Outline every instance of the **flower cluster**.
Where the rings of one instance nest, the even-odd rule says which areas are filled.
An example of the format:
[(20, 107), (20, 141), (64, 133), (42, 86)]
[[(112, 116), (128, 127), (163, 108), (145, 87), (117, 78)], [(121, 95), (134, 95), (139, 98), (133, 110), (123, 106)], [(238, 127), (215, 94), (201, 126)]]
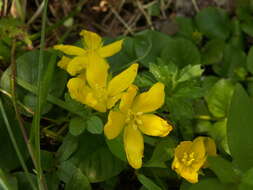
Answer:
[[(83, 48), (69, 45), (57, 45), (53, 47), (67, 55), (58, 62), (58, 66), (67, 71), (73, 77), (68, 81), (67, 86), (71, 97), (77, 101), (90, 107), (100, 112), (107, 112), (109, 109), (108, 120), (104, 127), (105, 136), (109, 139), (113, 139), (123, 132), (123, 136), (124, 146), (128, 162), (135, 169), (141, 168), (144, 146), (143, 134), (152, 136), (163, 137), (167, 136), (173, 129), (171, 125), (165, 120), (158, 116), (152, 113), (163, 105), (165, 97), (164, 84), (159, 82), (153, 85), (148, 91), (138, 94), (138, 87), (133, 84), (138, 71), (138, 64), (134, 63), (129, 67), (113, 78), (109, 77), (109, 65), (105, 58), (109, 57), (120, 51), (122, 47), (123, 39), (108, 45), (103, 46), (102, 39), (98, 34), (84, 30), (79, 34), (82, 36)], [(193, 183), (198, 182), (198, 172), (205, 164), (207, 155), (216, 155), (216, 148), (212, 139), (205, 137), (198, 137), (193, 142), (189, 141), (181, 142), (175, 151), (175, 155), (172, 167), (177, 173), (187, 180)]]

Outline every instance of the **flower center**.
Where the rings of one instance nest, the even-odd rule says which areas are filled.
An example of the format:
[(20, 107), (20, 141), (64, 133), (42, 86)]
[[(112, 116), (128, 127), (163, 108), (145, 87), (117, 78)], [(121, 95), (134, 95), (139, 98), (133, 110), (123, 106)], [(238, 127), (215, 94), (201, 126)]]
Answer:
[(195, 160), (196, 158), (195, 157), (195, 153), (193, 152), (189, 154), (189, 153), (184, 152), (183, 158), (181, 159), (182, 163), (186, 165), (186, 166), (190, 166)]
[(98, 85), (96, 85), (94, 91), (95, 89), (95, 93), (96, 99), (100, 102), (105, 102), (107, 99), (108, 94), (106, 88), (105, 87), (101, 87)]
[(142, 125), (143, 123), (141, 119), (140, 120), (140, 116), (144, 113), (140, 112), (138, 112), (136, 113), (129, 109), (127, 112), (126, 123), (131, 123), (136, 127), (138, 127), (138, 125)]

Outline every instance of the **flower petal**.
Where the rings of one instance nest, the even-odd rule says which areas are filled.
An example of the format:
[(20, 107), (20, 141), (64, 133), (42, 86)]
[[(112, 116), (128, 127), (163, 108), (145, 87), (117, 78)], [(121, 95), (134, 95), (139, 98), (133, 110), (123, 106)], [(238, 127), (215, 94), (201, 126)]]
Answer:
[(124, 145), (127, 158), (127, 159), (129, 163), (133, 168), (137, 169), (141, 168), (142, 164), (142, 160), (144, 148), (144, 142), (143, 137), (141, 133), (136, 126), (132, 125), (127, 125), (124, 130)]
[(82, 78), (75, 77), (77, 78), (72, 78), (68, 81), (67, 85), (71, 98), (84, 104), (86, 103), (85, 99), (85, 95), (84, 90), (86, 85), (85, 84), (85, 80), (80, 79)]
[(122, 112), (127, 112), (127, 110), (131, 108), (133, 101), (137, 93), (138, 89), (138, 87), (134, 85), (130, 85), (127, 91), (128, 92), (124, 92), (122, 97), (120, 103), (119, 107)]
[(181, 168), (181, 170), (177, 172), (182, 176), (182, 177), (191, 183), (197, 183), (198, 181), (198, 170), (194, 170), (194, 169), (187, 167), (183, 167), (185, 168)]
[(182, 162), (180, 162), (178, 157), (175, 157), (172, 163), (172, 169), (176, 171), (176, 173), (191, 183), (197, 183), (198, 181), (198, 170), (194, 170), (193, 168), (189, 167), (185, 167), (185, 166), (180, 163)]
[(85, 80), (81, 78), (77, 77), (70, 79), (67, 84), (67, 85), (71, 98), (93, 108), (94, 109), (101, 112), (105, 112), (106, 110), (106, 105), (104, 102), (100, 102), (95, 95), (94, 91), (89, 87), (85, 84)]
[(157, 136), (164, 137), (168, 135), (172, 129), (172, 126), (167, 123), (168, 122), (159, 117), (153, 114), (144, 114), (139, 117), (139, 118), (141, 122), (140, 126), (139, 124), (138, 126), (142, 133), (147, 134), (145, 135)]
[(90, 53), (88, 56), (88, 64), (86, 69), (86, 73), (88, 84), (94, 89), (102, 88), (106, 87), (107, 82), (108, 70), (109, 66), (105, 60), (94, 53)]
[(97, 34), (93, 32), (85, 30), (82, 30), (80, 33), (81, 37), (82, 35), (84, 39), (84, 46), (86, 49), (93, 50), (99, 49), (102, 45), (102, 41), (101, 37)]
[(68, 55), (76, 55), (80, 56), (85, 54), (86, 52), (85, 50), (79, 47), (74, 46), (70, 45), (65, 45), (59, 44), (61, 45), (55, 45), (53, 48), (57, 50), (59, 50)]
[(122, 92), (128, 88), (132, 83), (134, 81), (137, 74), (138, 66), (138, 64), (132, 64), (129, 68), (125, 70), (113, 78), (109, 83), (108, 88), (108, 92), (110, 96), (113, 96), (118, 94)]
[(145, 113), (154, 111), (161, 107), (163, 105), (165, 96), (164, 88), (164, 84), (159, 82), (155, 84), (149, 89), (149, 91), (142, 93), (136, 97), (136, 98), (133, 104), (133, 111), (138, 112), (143, 112)]
[(68, 57), (64, 56), (63, 56), (59, 62), (57, 63), (57, 67), (58, 66), (63, 69), (66, 70), (69, 63), (72, 59)]
[(107, 108), (110, 109), (120, 100), (123, 94), (124, 93), (121, 93), (112, 97), (108, 97), (107, 102)]
[(84, 69), (87, 67), (88, 63), (89, 60), (88, 60), (87, 56), (78, 56), (74, 58), (68, 63), (68, 64), (66, 68), (68, 73), (73, 76), (74, 76), (79, 73)]
[(201, 160), (206, 157), (206, 153), (204, 141), (206, 139), (202, 137), (198, 137), (194, 139), (192, 144), (191, 147), (191, 152), (197, 153), (197, 159)]
[(99, 49), (99, 52), (100, 56), (104, 58), (109, 57), (115, 54), (121, 50), (122, 48), (123, 40), (119, 40), (119, 41), (114, 42), (108, 45), (104, 46), (103, 47)]
[(110, 111), (108, 116), (108, 120), (104, 128), (104, 132), (106, 137), (109, 139), (113, 139), (117, 137), (119, 135), (123, 128), (125, 124), (125, 115), (120, 112), (112, 111)]

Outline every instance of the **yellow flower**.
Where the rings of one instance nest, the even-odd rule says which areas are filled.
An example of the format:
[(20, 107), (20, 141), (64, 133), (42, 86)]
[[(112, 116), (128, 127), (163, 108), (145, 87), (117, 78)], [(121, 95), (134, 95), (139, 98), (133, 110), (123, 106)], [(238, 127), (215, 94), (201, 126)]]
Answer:
[(58, 66), (67, 71), (70, 75), (74, 76), (82, 72), (87, 66), (87, 64), (91, 63), (92, 64), (96, 64), (95, 60), (91, 59), (90, 58), (89, 54), (93, 54), (95, 53), (99, 56), (103, 58), (109, 57), (115, 54), (121, 50), (122, 46), (123, 40), (120, 40), (105, 46), (103, 46), (102, 38), (98, 35), (95, 33), (85, 30), (81, 30), (80, 34), (83, 38), (83, 48), (78, 47), (70, 45), (56, 45), (55, 44), (54, 49), (59, 50), (68, 55), (73, 56), (75, 57), (71, 58), (64, 56), (62, 58), (58, 63)]
[(105, 60), (95, 55), (92, 55), (94, 60), (96, 64), (88, 64), (85, 74), (83, 73), (77, 77), (70, 79), (67, 84), (68, 89), (72, 98), (95, 109), (96, 110), (102, 112), (106, 112), (106, 110), (112, 108), (115, 104), (121, 97), (123, 93), (131, 84), (134, 81), (137, 74), (138, 64), (133, 64), (127, 69), (122, 72), (113, 78), (108, 82), (108, 67), (106, 63), (105, 65)]
[(198, 137), (192, 141), (184, 141), (182, 142), (176, 147), (174, 159), (172, 165), (172, 169), (176, 171), (177, 173), (188, 181), (192, 183), (197, 183), (198, 181), (198, 174), (199, 170), (207, 164), (206, 159), (208, 155), (213, 156), (217, 155), (216, 154), (216, 147), (215, 143), (211, 138), (207, 137)]
[(164, 137), (172, 130), (172, 126), (168, 124), (165, 120), (153, 114), (149, 113), (155, 111), (163, 105), (165, 96), (164, 89), (164, 85), (161, 83), (156, 83), (148, 91), (136, 96), (138, 90), (135, 85), (131, 85), (122, 97), (119, 107), (119, 111), (110, 111), (107, 122), (104, 128), (104, 133), (108, 139), (113, 139), (117, 137), (121, 132), (124, 127), (124, 146), (127, 158), (129, 163), (133, 168), (137, 169), (142, 166), (142, 160), (144, 148), (144, 143), (142, 133), (147, 135)]

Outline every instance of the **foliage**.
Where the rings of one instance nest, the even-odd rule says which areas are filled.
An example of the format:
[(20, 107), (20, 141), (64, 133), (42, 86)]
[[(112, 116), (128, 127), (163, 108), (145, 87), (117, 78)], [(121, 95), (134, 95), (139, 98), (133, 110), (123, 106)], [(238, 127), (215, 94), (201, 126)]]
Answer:
[[(226, 11), (212, 7), (200, 10), (193, 18), (175, 17), (175, 22), (179, 30), (172, 36), (157, 31), (147, 30), (119, 39), (103, 39), (104, 46), (98, 49), (88, 46), (89, 42), (84, 42), (84, 47), (78, 49), (78, 55), (69, 53), (70, 49), (66, 50), (64, 44), (55, 47), (67, 54), (68, 62), (79, 59), (84, 62), (99, 51), (99, 55), (108, 61), (99, 63), (105, 71), (95, 74), (105, 75), (106, 91), (100, 91), (100, 95), (108, 96), (101, 111), (83, 96), (75, 98), (68, 82), (74, 78), (83, 79), (82, 94), (89, 90), (81, 72), (91, 67), (88, 63), (73, 71), (58, 63), (59, 67), (51, 66), (57, 63), (56, 57), (62, 58), (62, 53), (52, 48), (43, 51), (42, 68), (39, 63), (41, 53), (37, 50), (24, 51), (17, 48), (16, 73), (13, 73), (13, 64), (2, 73), (0, 84), (2, 93), (0, 97), (3, 104), (0, 116), (0, 189), (12, 190), (19, 189), (34, 189), (33, 184), (37, 185), (33, 149), (29, 149), (29, 135), (33, 136), (31, 129), (32, 119), (37, 109), (38, 81), (38, 72), (42, 77), (41, 85), (47, 85), (48, 91), (45, 96), (46, 101), (41, 110), (40, 132), (41, 150), (39, 150), (44, 179), (49, 190), (62, 189), (70, 190), (81, 189), (121, 189), (121, 184), (136, 184), (136, 189), (145, 190), (159, 190), (174, 189), (187, 190), (218, 189), (246, 190), (253, 189), (253, 127), (253, 98), (253, 50), (252, 41), (253, 33), (251, 1), (237, 1), (236, 18), (231, 18)], [(128, 165), (129, 157), (125, 143), (125, 129), (110, 139), (104, 132), (104, 127), (110, 125), (107, 118), (109, 113), (119, 113), (121, 109), (121, 101), (115, 102), (108, 107), (110, 84), (134, 63), (138, 63), (138, 75), (136, 70), (132, 71), (131, 77), (124, 77), (115, 87), (127, 86), (118, 91), (114, 89), (112, 96), (116, 98), (127, 92), (132, 82), (141, 91), (137, 97), (142, 97), (157, 84), (163, 84), (157, 92), (164, 91), (164, 103), (162, 93), (149, 97), (153, 102), (160, 101), (155, 109), (148, 111), (150, 115), (160, 118), (158, 123), (166, 122), (166, 126), (172, 126), (173, 129), (169, 135), (170, 130), (163, 134), (154, 134), (152, 130), (135, 136), (136, 149), (143, 146), (137, 143), (139, 136), (145, 145), (136, 155), (141, 157), (143, 163), (133, 169)], [(175, 154), (180, 142), (192, 142), (197, 136), (207, 136), (214, 140), (217, 148), (217, 155), (210, 155), (206, 149), (199, 167), (193, 172), (200, 177), (192, 183), (186, 181), (173, 170), (172, 163), (182, 163), (173, 160), (181, 157), (181, 153)], [(31, 46), (31, 42), (21, 23), (14, 19), (0, 19), (0, 58), (5, 62), (10, 62), (10, 48), (13, 44), (12, 39), (19, 39)], [(14, 137), (28, 170), (24, 169), (13, 146)], [(149, 8), (150, 15), (156, 16), (158, 3)], [(109, 47), (111, 52), (107, 54), (101, 49)], [(7, 131), (9, 122), (14, 136)], [(43, 76), (48, 76), (48, 71), (52, 78), (49, 82)], [(100, 58), (92, 57), (95, 65)], [(98, 91), (93, 85), (91, 94)], [(13, 79), (17, 84), (13, 89)], [(24, 138), (24, 131), (28, 135)], [(16, 74), (15, 80), (12, 74)], [(140, 116), (134, 115), (134, 119)], [(185, 152), (190, 151), (184, 148)]]

